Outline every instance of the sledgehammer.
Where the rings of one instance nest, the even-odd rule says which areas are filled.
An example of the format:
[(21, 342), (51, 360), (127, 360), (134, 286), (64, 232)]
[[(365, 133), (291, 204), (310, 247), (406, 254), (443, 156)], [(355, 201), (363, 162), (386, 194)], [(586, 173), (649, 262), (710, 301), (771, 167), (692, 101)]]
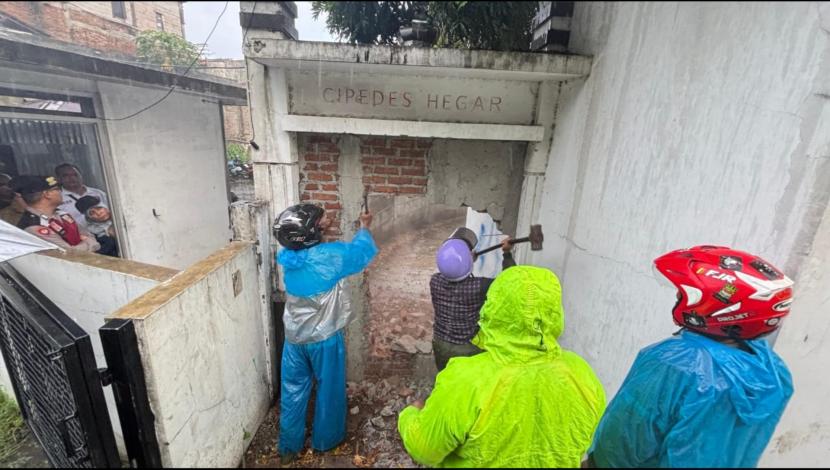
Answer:
[[(518, 243), (531, 242), (531, 251), (538, 251), (542, 250), (543, 244), (543, 239), (544, 239), (541, 225), (531, 225), (529, 236), (517, 239), (511, 241), (511, 245), (514, 245)], [(498, 244), (477, 252), (475, 253), (476, 257), (499, 248), (503, 245)]]

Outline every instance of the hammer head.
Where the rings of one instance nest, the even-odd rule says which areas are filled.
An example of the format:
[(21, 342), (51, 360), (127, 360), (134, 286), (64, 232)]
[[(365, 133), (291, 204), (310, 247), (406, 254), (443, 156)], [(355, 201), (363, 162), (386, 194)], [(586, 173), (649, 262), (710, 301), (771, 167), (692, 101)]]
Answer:
[(537, 224), (535, 225), (531, 225), (530, 232), (528, 237), (530, 242), (532, 251), (538, 251), (542, 250), (543, 246), (543, 242), (544, 238), (541, 225)]

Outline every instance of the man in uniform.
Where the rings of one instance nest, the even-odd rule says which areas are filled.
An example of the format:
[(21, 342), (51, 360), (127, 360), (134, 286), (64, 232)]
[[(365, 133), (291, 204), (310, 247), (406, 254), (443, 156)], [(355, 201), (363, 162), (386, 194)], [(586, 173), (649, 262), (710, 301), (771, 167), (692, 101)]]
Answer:
[(63, 201), (61, 189), (55, 177), (31, 176), (25, 175), (14, 178), (11, 183), (12, 188), (21, 195), (27, 207), (19, 222), (18, 227), (39, 237), (63, 248), (91, 252), (96, 252), (101, 248), (94, 236), (80, 227), (70, 215), (57, 210)]

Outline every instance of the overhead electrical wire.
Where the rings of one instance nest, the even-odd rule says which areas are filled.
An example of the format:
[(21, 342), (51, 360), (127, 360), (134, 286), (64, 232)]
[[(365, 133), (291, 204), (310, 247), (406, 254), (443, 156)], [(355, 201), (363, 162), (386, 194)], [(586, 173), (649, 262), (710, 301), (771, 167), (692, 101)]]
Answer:
[(184, 78), (198, 61), (208, 42), (212, 36), (216, 29), (230, 2), (226, 1), (222, 11), (216, 20), (211, 30), (197, 56), (190, 64), (183, 74), (177, 75), (174, 79), (174, 83), (165, 95), (153, 103), (129, 115), (118, 118), (101, 118), (105, 121), (123, 121), (136, 116), (154, 107), (164, 101), (168, 97), (170, 96), (177, 86), (176, 81), (181, 78)]

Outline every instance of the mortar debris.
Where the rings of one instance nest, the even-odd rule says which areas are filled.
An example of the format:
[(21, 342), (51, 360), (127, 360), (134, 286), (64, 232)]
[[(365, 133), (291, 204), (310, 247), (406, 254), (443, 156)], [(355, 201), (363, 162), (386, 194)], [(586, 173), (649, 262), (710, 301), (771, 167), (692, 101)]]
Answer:
[[(403, 447), (397, 429), (398, 416), (401, 410), (416, 400), (425, 400), (431, 391), (434, 382), (430, 379), (414, 380), (393, 376), (385, 379), (348, 382), (347, 389), (349, 412), (347, 419), (347, 437), (341, 445), (327, 452), (315, 452), (310, 449), (311, 426), (313, 415), (309, 413), (307, 421), (307, 438), (305, 447), (290, 467), (327, 468), (424, 468), (411, 459)], [(279, 407), (275, 406), (269, 413), (267, 418), (253, 438), (242, 463), (243, 468), (275, 468), (280, 466), (277, 445), (279, 433)], [(313, 411), (313, 399), (308, 408)]]

